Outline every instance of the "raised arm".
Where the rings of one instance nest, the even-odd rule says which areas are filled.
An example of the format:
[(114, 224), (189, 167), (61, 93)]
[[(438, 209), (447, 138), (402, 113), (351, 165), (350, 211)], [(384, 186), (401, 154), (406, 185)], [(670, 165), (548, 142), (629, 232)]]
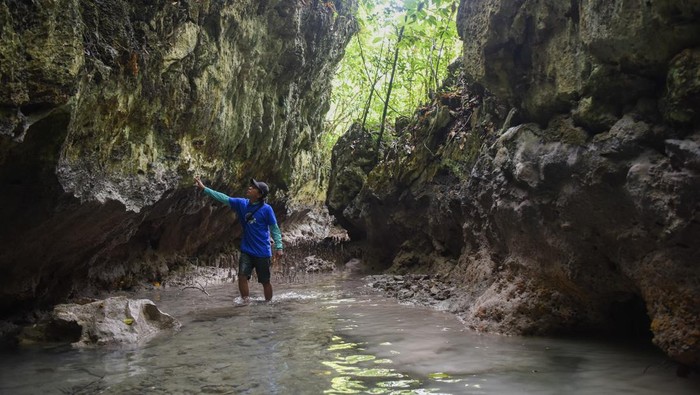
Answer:
[(220, 202), (229, 205), (229, 196), (223, 193), (214, 190), (205, 186), (201, 181), (200, 177), (194, 177), (195, 185), (203, 191), (207, 195)]

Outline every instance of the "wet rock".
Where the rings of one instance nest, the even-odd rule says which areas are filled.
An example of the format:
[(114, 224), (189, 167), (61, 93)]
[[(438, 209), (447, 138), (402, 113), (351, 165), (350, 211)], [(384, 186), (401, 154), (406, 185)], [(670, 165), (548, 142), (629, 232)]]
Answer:
[(315, 256), (309, 256), (305, 257), (302, 263), (307, 273), (330, 272), (334, 271), (336, 269), (336, 265), (332, 262), (325, 260)]
[(373, 275), (365, 277), (365, 281), (368, 286), (382, 291), (389, 297), (395, 298), (401, 302), (436, 307), (443, 309), (445, 305), (440, 302), (448, 300), (452, 297), (454, 289), (450, 284), (431, 278), (426, 275)]
[(76, 304), (67, 304), (57, 305), (54, 309), (51, 322), (47, 328), (47, 337), (68, 339), (75, 347), (86, 347), (112, 345), (136, 345), (147, 341), (161, 332), (179, 329), (180, 325), (173, 317), (160, 311), (152, 301), (143, 299), (139, 300), (133, 300), (122, 297), (115, 297), (97, 301), (82, 305)]

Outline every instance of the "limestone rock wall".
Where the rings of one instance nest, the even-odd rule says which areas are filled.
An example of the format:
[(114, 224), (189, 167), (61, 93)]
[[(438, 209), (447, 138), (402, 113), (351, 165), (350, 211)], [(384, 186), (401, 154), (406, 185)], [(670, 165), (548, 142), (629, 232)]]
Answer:
[(514, 1), (481, 0), (463, 3), (459, 9), (458, 28), (464, 43), (465, 70), (473, 78), (489, 88), (495, 95), (521, 110), (524, 118), (546, 124), (553, 115), (572, 110), (578, 122), (595, 131), (607, 130), (626, 111), (638, 104), (640, 98), (658, 96), (671, 60), (685, 49), (698, 46), (700, 5), (696, 2), (618, 0), (614, 1), (596, 0), (550, 1), (546, 0), (520, 0)]
[(458, 25), (465, 49), (462, 82), (458, 91), (440, 93), (430, 105), (420, 108), (401, 136), (380, 155), (384, 159), (367, 174), (365, 183), (353, 197), (345, 197), (338, 212), (365, 238), (375, 267), (398, 273), (431, 273), (453, 283), (458, 290), (446, 303), (474, 329), (504, 333), (537, 334), (595, 332), (650, 339), (679, 363), (700, 366), (700, 268), (697, 257), (700, 252), (700, 104), (698, 48), (700, 44), (700, 10), (697, 2), (575, 1), (463, 1), (459, 8)]
[(284, 215), (283, 203), (301, 187), (317, 180), (315, 150), (330, 91), (330, 79), (356, 26), (352, 16), (355, 0), (318, 1), (264, 0), (94, 1), (78, 0), (32, 1), (11, 0), (0, 3), (0, 221), (0, 313), (29, 304), (55, 301), (80, 290), (79, 284), (98, 281), (114, 287), (145, 271), (155, 277), (175, 262), (223, 249), (236, 233), (233, 216), (194, 192), (191, 177), (201, 175), (212, 186), (231, 195), (241, 195), (249, 176), (269, 181), (275, 191), (272, 200)]

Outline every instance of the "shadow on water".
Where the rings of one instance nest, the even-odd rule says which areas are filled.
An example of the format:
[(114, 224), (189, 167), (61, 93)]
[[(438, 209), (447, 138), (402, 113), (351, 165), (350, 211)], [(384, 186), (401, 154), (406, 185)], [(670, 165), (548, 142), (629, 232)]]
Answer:
[(48, 348), (36, 347), (0, 355), (0, 393), (16, 394), (55, 393), (134, 393), (175, 394), (186, 393), (248, 394), (438, 394), (657, 394), (661, 393), (696, 394), (700, 386), (698, 378), (678, 379), (662, 354), (652, 349), (637, 349), (629, 345), (589, 340), (509, 337), (477, 334), (466, 330), (454, 316), (425, 308), (402, 305), (376, 294), (357, 279), (326, 274), (295, 283), (275, 285), (275, 297), (272, 303), (263, 302), (260, 284), (251, 284), (252, 302), (241, 306), (234, 284), (208, 288), (209, 295), (195, 290), (159, 289), (136, 295), (154, 300), (162, 310), (176, 317), (183, 325), (179, 332), (157, 338), (140, 348), (109, 350), (77, 350), (64, 346)]

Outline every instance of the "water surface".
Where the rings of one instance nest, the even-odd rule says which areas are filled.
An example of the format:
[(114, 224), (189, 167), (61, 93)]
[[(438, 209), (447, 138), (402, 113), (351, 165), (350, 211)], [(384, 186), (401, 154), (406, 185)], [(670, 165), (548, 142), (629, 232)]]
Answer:
[(363, 286), (360, 280), (339, 275), (318, 277), (300, 284), (276, 285), (274, 303), (263, 303), (260, 284), (250, 284), (254, 300), (249, 305), (235, 307), (237, 292), (233, 285), (206, 287), (210, 297), (196, 289), (164, 289), (151, 291), (139, 296), (154, 300), (159, 307), (182, 322), (183, 326), (179, 332), (158, 338), (137, 349), (77, 350), (67, 346), (37, 347), (0, 354), (0, 394), (102, 393), (109, 394), (134, 393), (169, 394), (335, 394), (358, 393), (381, 394), (700, 394), (700, 381), (695, 377), (684, 379), (674, 376), (675, 367), (654, 348), (587, 340), (511, 337), (477, 334), (467, 330), (453, 315), (421, 307), (400, 305)]

